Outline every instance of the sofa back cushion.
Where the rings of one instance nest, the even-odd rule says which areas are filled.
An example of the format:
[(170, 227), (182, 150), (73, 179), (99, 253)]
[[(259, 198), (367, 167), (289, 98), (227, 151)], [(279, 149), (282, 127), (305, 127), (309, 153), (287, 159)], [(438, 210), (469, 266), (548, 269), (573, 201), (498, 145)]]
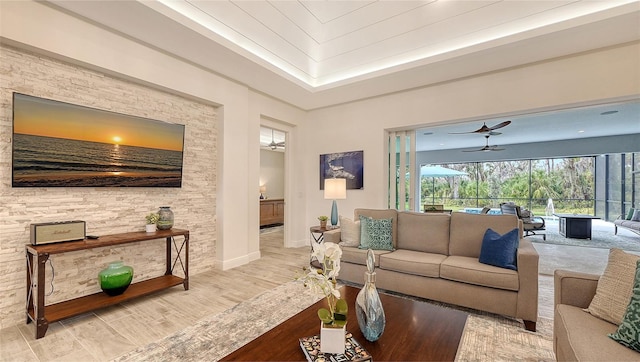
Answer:
[(370, 217), (374, 219), (392, 219), (392, 239), (393, 247), (397, 249), (398, 222), (397, 211), (393, 209), (354, 209), (354, 220), (360, 220), (360, 215)]
[(479, 258), (483, 239), (486, 230), (490, 228), (500, 234), (504, 234), (516, 228), (520, 228), (519, 237), (522, 235), (522, 229), (519, 224), (519, 220), (516, 215), (499, 215), (473, 214), (458, 212), (451, 214), (450, 232), (449, 255), (472, 257)]
[(406, 212), (398, 212), (398, 233), (397, 248), (401, 249), (448, 255), (449, 244), (450, 216), (449, 214)]

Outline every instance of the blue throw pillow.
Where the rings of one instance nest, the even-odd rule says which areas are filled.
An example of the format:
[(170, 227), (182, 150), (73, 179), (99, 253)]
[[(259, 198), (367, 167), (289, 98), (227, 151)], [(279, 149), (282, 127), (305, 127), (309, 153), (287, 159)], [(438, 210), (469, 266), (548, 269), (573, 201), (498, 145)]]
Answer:
[(517, 270), (517, 251), (519, 244), (519, 229), (516, 228), (503, 235), (501, 235), (489, 228), (485, 233), (482, 244), (479, 261), (481, 263), (504, 268), (513, 270)]
[(392, 219), (374, 219), (370, 217), (360, 216), (361, 233), (359, 249), (386, 250), (393, 250), (392, 233)]
[(636, 265), (636, 269), (634, 285), (631, 298), (622, 321), (616, 332), (608, 335), (611, 338), (621, 344), (636, 351), (640, 352), (640, 259)]

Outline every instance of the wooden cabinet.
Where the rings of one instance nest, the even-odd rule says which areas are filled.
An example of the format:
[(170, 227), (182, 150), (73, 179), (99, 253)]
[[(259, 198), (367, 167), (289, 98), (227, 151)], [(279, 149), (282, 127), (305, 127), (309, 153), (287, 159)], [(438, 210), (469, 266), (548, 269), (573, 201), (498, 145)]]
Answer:
[[(185, 290), (189, 288), (188, 265), (188, 252), (189, 230), (171, 229), (169, 230), (158, 230), (154, 232), (134, 232), (101, 236), (95, 240), (90, 239), (52, 244), (26, 246), (27, 272), (26, 278), (27, 292), (26, 314), (28, 323), (36, 322), (36, 339), (44, 336), (50, 323), (91, 311), (97, 309), (102, 308), (182, 284)], [(162, 240), (166, 243), (166, 270), (164, 275), (131, 284), (123, 294), (116, 296), (110, 296), (101, 292), (45, 306), (44, 288), (45, 284), (45, 264), (51, 255), (103, 247), (114, 246), (135, 242), (155, 239)], [(176, 266), (181, 267), (184, 278), (172, 274)], [(175, 236), (182, 236), (182, 243), (176, 243)], [(172, 258), (172, 249), (177, 253)]]
[(260, 200), (260, 226), (268, 225), (273, 224), (280, 224), (284, 223), (284, 208), (285, 204), (284, 199), (268, 199), (264, 200)]

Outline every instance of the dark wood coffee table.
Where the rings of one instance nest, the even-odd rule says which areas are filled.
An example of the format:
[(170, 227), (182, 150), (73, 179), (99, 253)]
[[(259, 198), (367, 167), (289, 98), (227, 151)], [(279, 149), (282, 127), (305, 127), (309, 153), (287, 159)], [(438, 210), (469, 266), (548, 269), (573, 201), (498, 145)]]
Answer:
[[(384, 294), (380, 294), (386, 317), (386, 328), (380, 339), (375, 342), (370, 342), (365, 339), (359, 328), (355, 311), (353, 305), (359, 289), (347, 286), (341, 288), (342, 297), (346, 299), (349, 306), (347, 329), (354, 337), (372, 356), (374, 361), (454, 361), (467, 317), (466, 313), (453, 309), (449, 309), (422, 302)], [(306, 360), (299, 344), (299, 338), (319, 334), (320, 323), (316, 311), (327, 302), (325, 298), (289, 319), (222, 359), (238, 361), (262, 361), (266, 360), (295, 361)]]

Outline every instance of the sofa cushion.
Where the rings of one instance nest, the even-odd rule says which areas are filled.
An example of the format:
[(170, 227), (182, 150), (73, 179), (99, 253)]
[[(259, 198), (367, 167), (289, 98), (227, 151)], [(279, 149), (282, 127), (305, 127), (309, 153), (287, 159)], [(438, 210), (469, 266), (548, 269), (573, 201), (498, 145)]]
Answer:
[(616, 220), (614, 223), (620, 226), (631, 229), (640, 231), (640, 222), (627, 220)]
[(616, 330), (616, 325), (615, 325), (593, 316), (578, 307), (562, 304), (558, 304), (556, 308), (554, 320), (554, 337), (557, 341), (558, 348), (562, 348), (564, 353), (560, 357), (566, 360), (599, 361), (625, 361), (638, 360), (639, 356), (637, 353), (620, 345), (606, 336)]
[(339, 221), (340, 219), (340, 224), (341, 240), (340, 245), (345, 246), (355, 247), (359, 246), (360, 242), (360, 221), (354, 221), (341, 215), (340, 214)]
[[(342, 246), (342, 252), (341, 262), (347, 262), (355, 264), (366, 265), (367, 250), (354, 247), (348, 247)], [(375, 259), (374, 259), (376, 268), (380, 266), (380, 255), (392, 252), (391, 251), (381, 250), (373, 250)]]
[(438, 278), (440, 274), (440, 265), (447, 255), (420, 252), (400, 249), (390, 253), (388, 253), (380, 256), (380, 268), (383, 269), (428, 277)]
[(633, 218), (634, 211), (635, 209), (634, 208), (630, 208), (625, 218), (625, 220), (631, 220), (632, 216)]
[(610, 250), (607, 265), (603, 273), (598, 282), (596, 293), (587, 310), (590, 314), (615, 324), (619, 326), (631, 298), (636, 268), (636, 264), (640, 256), (626, 253), (620, 249), (614, 248)]
[(484, 234), (487, 229), (490, 228), (501, 234), (505, 233), (519, 227), (517, 215), (499, 215), (477, 214), (471, 214), (456, 212), (451, 214), (449, 255), (453, 255), (479, 258)]
[(393, 250), (392, 235), (392, 223), (393, 219), (373, 219), (373, 218), (361, 215), (360, 220), (361, 229), (360, 236), (360, 243), (359, 248), (363, 249), (384, 250)]
[(393, 209), (354, 209), (354, 220), (359, 220), (359, 217), (362, 215), (370, 217), (374, 219), (392, 219), (392, 243), (394, 248), (397, 246), (398, 222), (397, 216), (398, 212)]
[(636, 209), (633, 214), (630, 220), (631, 221), (640, 221), (640, 209)]
[(419, 213), (413, 212), (398, 212), (398, 235), (397, 248), (400, 249), (417, 251), (447, 255), (449, 242), (450, 214)]
[(623, 317), (622, 322), (615, 333), (609, 335), (609, 337), (623, 345), (640, 353), (640, 259), (636, 265), (636, 270), (633, 290), (631, 300)]
[(455, 256), (448, 256), (442, 263), (440, 267), (440, 277), (444, 279), (495, 288), (515, 291), (519, 291), (519, 284), (518, 273), (513, 270), (492, 266), (480, 263), (478, 259), (473, 257)]
[(516, 228), (502, 235), (489, 228), (485, 233), (482, 244), (481, 251), (479, 258), (480, 263), (496, 266), (513, 270), (517, 270), (516, 256), (519, 243), (519, 230)]

